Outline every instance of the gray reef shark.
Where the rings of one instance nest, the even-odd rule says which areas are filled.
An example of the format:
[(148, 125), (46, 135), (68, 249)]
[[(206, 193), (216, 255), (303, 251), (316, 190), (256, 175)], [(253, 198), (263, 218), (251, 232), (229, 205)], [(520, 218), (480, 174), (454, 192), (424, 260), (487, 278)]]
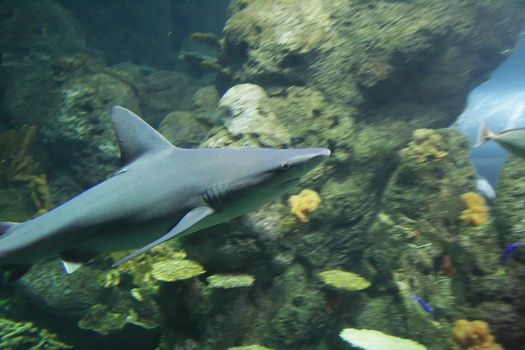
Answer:
[(121, 168), (111, 177), (41, 216), (22, 223), (0, 222), (0, 270), (4, 271), (4, 280), (10, 282), (22, 276), (32, 265), (59, 256), (63, 261), (67, 271), (71, 272), (99, 254), (141, 248), (113, 265), (117, 266), (176, 236), (182, 236), (233, 219), (257, 208), (280, 195), (299, 182), (301, 176), (313, 169), (330, 155), (330, 150), (322, 148), (291, 149), (243, 148), (189, 149), (177, 148), (139, 117), (123, 107), (114, 107), (112, 111), (112, 121), (120, 147), (122, 161)]

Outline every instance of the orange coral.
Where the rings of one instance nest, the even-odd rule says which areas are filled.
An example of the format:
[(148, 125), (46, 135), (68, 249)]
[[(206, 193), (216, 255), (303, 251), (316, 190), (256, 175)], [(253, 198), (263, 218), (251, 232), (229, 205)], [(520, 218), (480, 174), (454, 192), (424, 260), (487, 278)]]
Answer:
[(453, 339), (460, 349), (471, 350), (503, 350), (503, 347), (495, 342), (495, 338), (491, 333), (489, 326), (486, 322), (477, 320), (472, 322), (462, 319), (456, 321), (453, 330)]
[(297, 195), (293, 195), (287, 200), (291, 208), (290, 210), (292, 214), (296, 215), (300, 222), (308, 222), (308, 215), (317, 209), (321, 202), (321, 198), (318, 193), (314, 191), (309, 189), (305, 189)]
[(463, 210), (460, 217), (461, 221), (467, 224), (475, 226), (489, 223), (489, 211), (485, 199), (480, 195), (473, 192), (469, 192), (462, 195), (461, 197), (467, 209)]

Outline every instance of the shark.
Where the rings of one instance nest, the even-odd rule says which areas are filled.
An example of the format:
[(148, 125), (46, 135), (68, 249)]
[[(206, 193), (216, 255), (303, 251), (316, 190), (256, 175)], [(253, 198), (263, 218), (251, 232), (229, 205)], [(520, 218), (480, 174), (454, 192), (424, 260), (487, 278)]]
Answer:
[(57, 257), (61, 259), (67, 272), (72, 272), (101, 254), (136, 249), (133, 253), (114, 263), (115, 267), (148, 251), (154, 247), (175, 237), (181, 237), (243, 215), (277, 198), (299, 183), (302, 176), (311, 171), (330, 156), (330, 150), (325, 148), (299, 148), (283, 149), (261, 148), (202, 148), (190, 149), (176, 147), (138, 116), (126, 108), (114, 106), (111, 113), (111, 119), (120, 148), (121, 165), (112, 176), (43, 215), (21, 223), (0, 222), (0, 267), (5, 282), (15, 281), (28, 271), (31, 266)]

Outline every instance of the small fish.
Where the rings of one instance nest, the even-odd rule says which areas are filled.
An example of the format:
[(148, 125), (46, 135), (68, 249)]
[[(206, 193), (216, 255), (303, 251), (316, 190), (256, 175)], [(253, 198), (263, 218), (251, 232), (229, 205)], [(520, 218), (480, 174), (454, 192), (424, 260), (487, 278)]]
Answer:
[(511, 129), (496, 133), (488, 129), (485, 122), (481, 122), (478, 132), (477, 142), (475, 147), (478, 147), (490, 140), (494, 140), (504, 148), (513, 154), (525, 159), (525, 128)]
[(496, 198), (496, 194), (495, 190), (492, 185), (488, 182), (488, 180), (483, 177), (480, 176), (477, 181), (476, 187), (477, 187), (478, 192), (480, 192), (487, 200), (491, 201), (495, 199)]
[(514, 243), (507, 245), (504, 249), (502, 254), (500, 258), (500, 260), (504, 263), (511, 259), (516, 252), (517, 250), (522, 244), (518, 243)]
[(432, 314), (434, 310), (431, 304), (423, 300), (421, 297), (417, 296), (413, 296), (413, 298), (414, 302), (419, 304), (424, 311), (429, 314)]

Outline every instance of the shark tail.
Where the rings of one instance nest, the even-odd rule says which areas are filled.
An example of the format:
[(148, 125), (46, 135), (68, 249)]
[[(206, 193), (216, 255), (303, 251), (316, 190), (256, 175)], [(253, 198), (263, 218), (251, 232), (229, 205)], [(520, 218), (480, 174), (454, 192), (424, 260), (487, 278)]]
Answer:
[(489, 129), (484, 121), (483, 120), (480, 124), (478, 131), (476, 143), (474, 147), (478, 147), (482, 145), (486, 142), (492, 139), (497, 135)]

